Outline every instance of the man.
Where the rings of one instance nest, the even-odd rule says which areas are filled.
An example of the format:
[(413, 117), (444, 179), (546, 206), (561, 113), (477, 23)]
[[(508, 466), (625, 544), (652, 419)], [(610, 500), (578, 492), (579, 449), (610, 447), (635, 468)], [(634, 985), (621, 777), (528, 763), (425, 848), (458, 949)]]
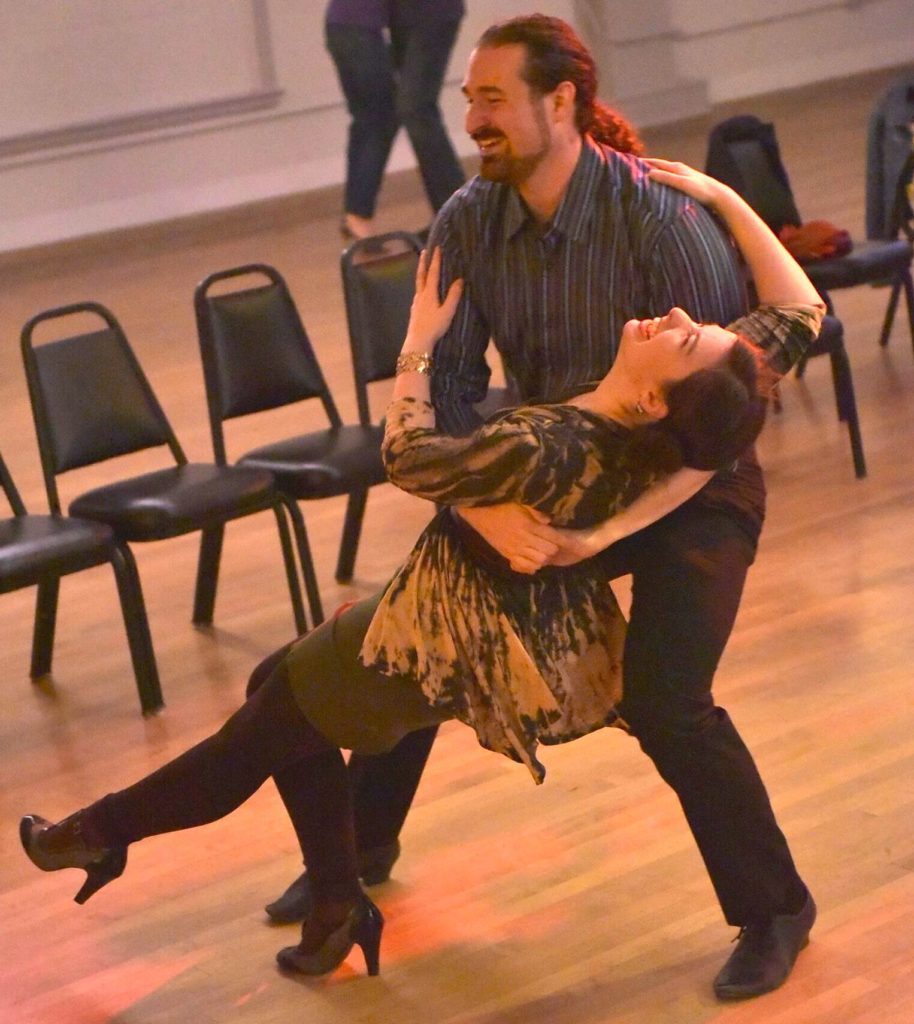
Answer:
[[(536, 14), (495, 25), (484, 33), (470, 59), (464, 86), (467, 130), (480, 149), (481, 173), (446, 204), (433, 226), (431, 244), (443, 249), (443, 288), (457, 275), (467, 282), (453, 325), (436, 347), (433, 391), (439, 423), (455, 433), (473, 426), (473, 406), (485, 393), (488, 375), (483, 355), (491, 335), (503, 358), (510, 384), (524, 401), (556, 400), (602, 376), (612, 361), (623, 322), (681, 305), (695, 318), (726, 324), (743, 311), (745, 300), (731, 246), (707, 212), (680, 194), (651, 184), (639, 162), (593, 140), (605, 137), (605, 109), (595, 103), (596, 79), (592, 58), (568, 26), (559, 20)], [(614, 575), (633, 573), (633, 599), (625, 652), (624, 696), (620, 710), (634, 736), (679, 797), (728, 922), (742, 929), (735, 950), (715, 980), (715, 991), (722, 1000), (760, 995), (784, 983), (811, 930), (816, 906), (797, 872), (751, 756), (724, 710), (713, 703), (711, 682), (733, 623), (763, 518), (765, 487), (751, 451), (729, 473), (718, 475), (688, 502), (670, 490), (647, 496), (637, 510), (648, 525), (600, 554)], [(385, 879), (399, 851), (397, 838), (433, 738), (425, 731), (380, 758), (352, 757), (362, 879), (368, 883)], [(576, 557), (563, 548), (563, 537), (523, 508), (463, 509), (463, 516), (520, 571), (534, 571), (550, 558), (561, 561)], [(305, 875), (270, 909), (277, 916), (306, 910)]]

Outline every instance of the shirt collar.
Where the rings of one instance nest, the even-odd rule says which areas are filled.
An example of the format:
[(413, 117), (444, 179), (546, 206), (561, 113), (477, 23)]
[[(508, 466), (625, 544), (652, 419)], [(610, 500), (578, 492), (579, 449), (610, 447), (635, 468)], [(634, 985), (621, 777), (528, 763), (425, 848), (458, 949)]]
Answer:
[[(599, 174), (604, 162), (600, 149), (590, 136), (584, 136), (582, 150), (561, 202), (551, 222), (549, 233), (556, 231), (575, 241), (579, 240), (593, 215)], [(505, 218), (505, 236), (512, 238), (532, 216), (516, 189), (510, 188)]]

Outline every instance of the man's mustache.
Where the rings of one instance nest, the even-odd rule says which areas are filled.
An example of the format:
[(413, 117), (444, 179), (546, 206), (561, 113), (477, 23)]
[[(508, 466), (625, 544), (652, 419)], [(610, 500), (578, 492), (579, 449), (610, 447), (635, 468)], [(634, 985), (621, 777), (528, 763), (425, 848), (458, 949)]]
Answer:
[(499, 140), (505, 138), (504, 133), (493, 129), (480, 129), (470, 134), (471, 139), (475, 142), (483, 142), (491, 140)]

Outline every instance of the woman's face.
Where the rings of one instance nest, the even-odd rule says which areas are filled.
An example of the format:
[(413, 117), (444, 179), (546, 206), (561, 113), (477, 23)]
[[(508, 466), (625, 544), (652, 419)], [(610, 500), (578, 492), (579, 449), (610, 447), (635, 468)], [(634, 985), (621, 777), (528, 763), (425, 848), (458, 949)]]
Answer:
[(698, 370), (712, 367), (720, 363), (730, 350), (736, 339), (736, 334), (717, 325), (695, 323), (680, 307), (673, 307), (666, 315), (649, 320), (629, 320), (624, 327), (615, 364), (620, 364), (631, 379), (641, 384), (667, 385), (675, 382)]

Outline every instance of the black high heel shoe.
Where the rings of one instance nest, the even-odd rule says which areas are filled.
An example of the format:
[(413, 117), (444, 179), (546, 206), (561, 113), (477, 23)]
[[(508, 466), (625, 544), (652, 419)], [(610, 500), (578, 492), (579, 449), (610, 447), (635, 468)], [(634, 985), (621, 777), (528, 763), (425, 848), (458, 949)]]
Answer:
[(330, 973), (344, 960), (354, 945), (358, 945), (361, 949), (369, 976), (377, 976), (379, 972), (380, 941), (384, 923), (384, 918), (377, 906), (364, 894), (360, 894), (358, 901), (340, 925), (328, 935), (319, 949), (313, 952), (302, 952), (301, 945), (282, 948), (277, 955), (277, 961), (282, 969), (306, 975), (315, 976)]
[(22, 818), (20, 824), (20, 837), (25, 853), (36, 866), (45, 871), (53, 871), (72, 867), (85, 869), (86, 879), (74, 898), (79, 905), (83, 904), (104, 885), (121, 875), (125, 869), (127, 857), (127, 847), (102, 848), (88, 845), (82, 834), (82, 819), (78, 812), (55, 825), (38, 815), (29, 815)]

